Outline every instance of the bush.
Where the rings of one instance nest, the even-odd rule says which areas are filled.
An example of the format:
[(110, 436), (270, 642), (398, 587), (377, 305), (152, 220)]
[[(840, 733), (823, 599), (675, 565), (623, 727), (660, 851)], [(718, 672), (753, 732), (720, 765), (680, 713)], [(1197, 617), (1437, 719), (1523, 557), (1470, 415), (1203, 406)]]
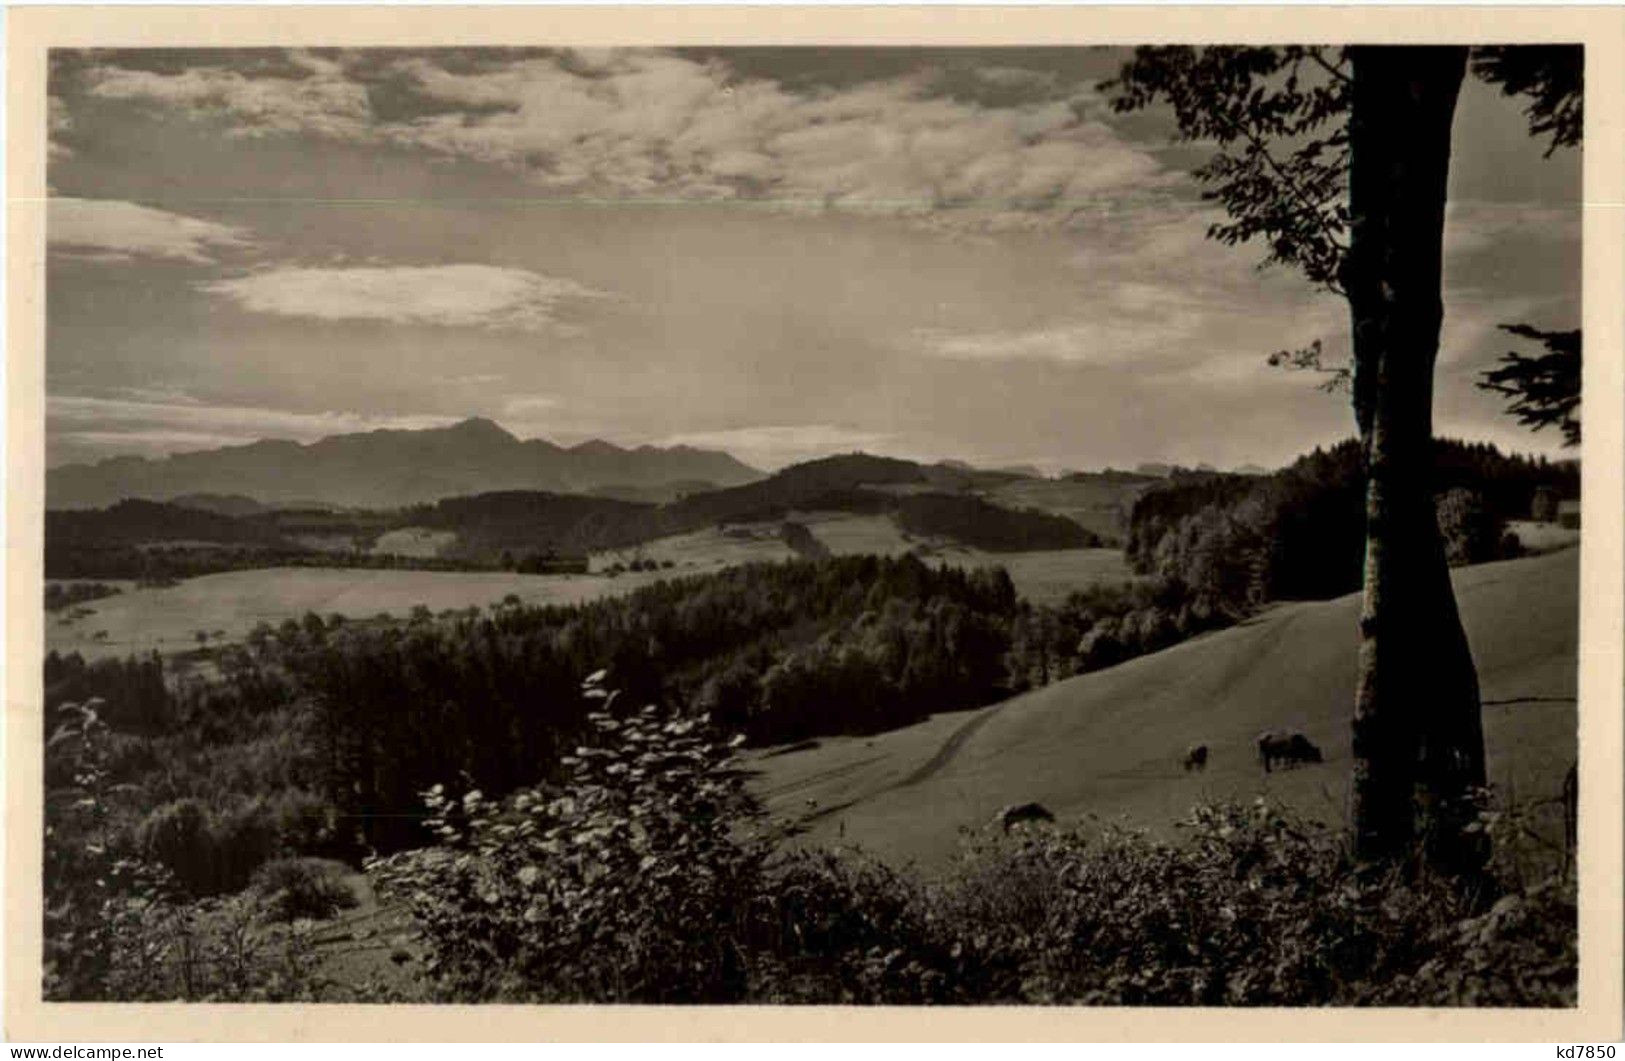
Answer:
[(1486, 506), (1481, 495), (1474, 491), (1456, 487), (1439, 497), (1436, 506), (1438, 523), (1450, 566), (1474, 564), (1497, 559), (1503, 532), (1503, 521)]
[(784, 926), (757, 939), (757, 1000), (771, 1002), (954, 1003), (1137, 1005), (1444, 1005), (1573, 1006), (1577, 954), (1572, 890), (1553, 880), (1500, 898), (1399, 869), (1374, 876), (1349, 862), (1336, 832), (1292, 819), (1260, 801), (1248, 806), (1198, 807), (1184, 824), (1189, 840), (1169, 845), (1120, 828), (986, 832), (972, 837), (952, 874), (925, 886), (863, 862), (819, 853), (797, 856), (772, 877), (761, 905), (768, 924)]
[(211, 817), (202, 803), (194, 798), (184, 798), (158, 807), (143, 820), (136, 834), (137, 843), (145, 856), (164, 866), (184, 884), (199, 891), (207, 891), (215, 876)]
[(356, 897), (343, 879), (343, 865), (324, 860), (309, 858), (283, 858), (264, 863), (255, 874), (253, 886), (264, 904), (266, 913), (275, 920), (289, 922), (301, 919), (322, 920), (356, 905)]
[(1338, 832), (1291, 818), (1265, 803), (1196, 808), (1175, 845), (1119, 828), (986, 830), (972, 835), (954, 871), (930, 882), (851, 854), (812, 850), (777, 856), (723, 744), (699, 722), (668, 719), (653, 709), (621, 717), (597, 685), (601, 672), (586, 687), (605, 707), (589, 716), (599, 741), (569, 757), (572, 776), (564, 786), (528, 789), (499, 804), (473, 791), (454, 801), (437, 787), (427, 798), (442, 845), (373, 861), (369, 867), (383, 891), (409, 903), (430, 953), (429, 968), (441, 997), (456, 1001), (920, 1004), (1305, 1005), (1573, 1004), (1576, 962), (1572, 890), (1553, 883), (1483, 882), (1476, 889), (1400, 866), (1379, 875), (1351, 863)]
[[(99, 700), (59, 707), (62, 723), (51, 737), (46, 753), (67, 762), (73, 786), (48, 793), (44, 853), (43, 997), (52, 1001), (265, 1001), (314, 1000), (319, 994), (310, 950), (300, 933), (263, 930), (256, 925), (252, 905), (239, 896), (224, 901), (182, 902), (169, 874), (136, 852), (111, 814), (107, 759), (108, 730), (99, 717)], [(154, 819), (147, 834), (154, 844), (189, 852), (207, 833), (202, 807), (182, 802)]]
[(192, 895), (205, 896), (241, 890), (249, 881), (254, 871), (281, 849), (278, 824), (271, 806), (261, 799), (243, 799), (224, 811), (210, 809), (195, 797), (187, 797), (160, 806), (144, 819), (136, 832), (137, 842), (143, 855), (166, 868)]
[(669, 718), (651, 707), (624, 718), (613, 713), (615, 696), (600, 689), (601, 671), (588, 679), (583, 691), (604, 708), (587, 716), (601, 743), (564, 758), (571, 775), (567, 786), (524, 789), (499, 805), (475, 790), (454, 801), (438, 786), (426, 795), (431, 824), (445, 844), (368, 863), (383, 891), (409, 904), (431, 953), (430, 972), (443, 994), (464, 1001), (693, 1003), (741, 1001), (746, 995), (746, 957), (739, 944), (769, 847), (748, 828), (757, 811), (730, 759), (738, 741), (724, 744), (699, 721)]

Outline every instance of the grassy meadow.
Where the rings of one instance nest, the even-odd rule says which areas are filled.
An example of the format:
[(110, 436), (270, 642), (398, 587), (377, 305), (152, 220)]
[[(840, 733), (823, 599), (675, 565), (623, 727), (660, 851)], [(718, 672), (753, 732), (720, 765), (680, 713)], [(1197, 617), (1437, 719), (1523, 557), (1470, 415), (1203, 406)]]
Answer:
[(655, 572), (626, 573), (613, 578), (599, 575), (528, 575), (505, 572), (444, 572), (301, 567), (246, 570), (198, 576), (167, 587), (127, 588), (122, 594), (89, 603), (91, 614), (68, 623), (48, 617), (45, 627), (46, 651), (78, 652), (89, 659), (159, 651), (167, 654), (195, 648), (199, 629), (209, 634), (211, 643), (240, 641), (261, 621), (274, 625), (309, 612), (365, 619), (384, 611), (400, 618), (421, 604), (434, 612), (489, 606), (512, 594), (529, 605), (570, 604), (626, 593), (663, 577)]
[[(869, 737), (834, 736), (807, 750), (757, 756), (755, 788), (772, 812), (805, 823), (804, 842), (854, 845), (894, 862), (943, 867), (958, 848), (960, 827), (987, 823), (1004, 806), (1037, 800), (1063, 821), (1094, 815), (1165, 833), (1196, 802), (1264, 796), (1331, 823), (1343, 820), (1350, 760), (1348, 713), (1355, 682), (1357, 594), (1329, 601), (1277, 605), (1235, 628), (1217, 631), (1099, 672), (1085, 674), (976, 711), (942, 714), (910, 727)], [(1571, 550), (1538, 557), (1475, 566), (1454, 572), (1458, 598), (1480, 672), (1491, 781), (1507, 798), (1550, 802), (1576, 749), (1578, 552)], [(1265, 729), (1301, 729), (1325, 752), (1326, 763), (1264, 774), (1257, 761), (1254, 736)], [(1548, 851), (1560, 838), (1558, 808), (1548, 803), (1541, 809), (1536, 849)], [(1206, 771), (1188, 773), (1181, 765), (1187, 746), (1207, 743), (1211, 756)]]

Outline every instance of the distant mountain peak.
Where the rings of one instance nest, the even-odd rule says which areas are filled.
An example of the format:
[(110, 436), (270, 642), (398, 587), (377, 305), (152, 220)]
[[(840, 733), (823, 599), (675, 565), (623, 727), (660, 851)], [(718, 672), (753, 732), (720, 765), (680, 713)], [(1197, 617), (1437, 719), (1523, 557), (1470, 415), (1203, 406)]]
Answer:
[(487, 437), (510, 441), (518, 441), (516, 437), (489, 418), (476, 416), (465, 419), (445, 429), (446, 431), (469, 437)]
[(101, 507), (127, 497), (161, 500), (187, 495), (240, 495), (267, 504), (286, 504), (293, 499), (365, 507), (388, 508), (496, 490), (540, 490), (578, 494), (609, 485), (669, 495), (667, 484), (704, 482), (730, 487), (761, 479), (761, 473), (721, 451), (643, 447), (634, 451), (597, 438), (565, 450), (541, 439), (522, 441), (489, 418), (476, 416), (445, 426), (416, 430), (379, 430), (329, 436), (307, 446), (287, 440), (266, 440), (150, 460), (114, 458), (96, 465), (65, 465), (49, 471), (47, 489), (49, 508)]
[(596, 438), (585, 441), (574, 446), (569, 447), (568, 452), (585, 455), (616, 455), (628, 452), (615, 444)]

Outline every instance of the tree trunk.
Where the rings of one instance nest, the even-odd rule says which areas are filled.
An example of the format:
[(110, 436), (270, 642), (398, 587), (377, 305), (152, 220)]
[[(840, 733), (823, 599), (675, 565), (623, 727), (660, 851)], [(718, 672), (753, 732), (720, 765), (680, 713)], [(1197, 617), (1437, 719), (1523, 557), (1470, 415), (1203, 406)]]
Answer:
[(1342, 276), (1351, 307), (1355, 359), (1354, 404), (1367, 464), (1367, 527), (1357, 695), (1355, 707), (1352, 823), (1358, 857), (1382, 861), (1408, 853), (1419, 839), (1430, 862), (1451, 871), (1468, 871), (1482, 863), (1482, 847), (1461, 829), (1473, 789), (1484, 784), (1484, 755), (1477, 676), (1458, 613), (1437, 522), (1432, 480), (1432, 393), (1442, 314), (1442, 242), (1453, 114), (1468, 54), (1458, 47), (1363, 47), (1352, 49), (1354, 76), (1350, 173), (1351, 241)]

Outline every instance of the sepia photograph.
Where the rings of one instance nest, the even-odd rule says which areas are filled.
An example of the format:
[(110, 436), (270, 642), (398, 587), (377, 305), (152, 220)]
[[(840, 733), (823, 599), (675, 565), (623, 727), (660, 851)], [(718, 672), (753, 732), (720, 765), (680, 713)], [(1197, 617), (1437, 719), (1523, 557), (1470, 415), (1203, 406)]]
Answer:
[(1412, 43), (1307, 36), (1289, 43), (1172, 43), (1152, 33), (1130, 43), (569, 45), (518, 35), (509, 44), (153, 46), (52, 45), (44, 58), (40, 274), (38, 648), (12, 665), (36, 676), (29, 793), (37, 808), (38, 964), (25, 976), (41, 1002), (941, 1007), (1431, 1008), (1575, 1012), (1581, 997), (1582, 529), (1620, 520), (1582, 492), (1586, 108), (1595, 70), (1583, 39)]

